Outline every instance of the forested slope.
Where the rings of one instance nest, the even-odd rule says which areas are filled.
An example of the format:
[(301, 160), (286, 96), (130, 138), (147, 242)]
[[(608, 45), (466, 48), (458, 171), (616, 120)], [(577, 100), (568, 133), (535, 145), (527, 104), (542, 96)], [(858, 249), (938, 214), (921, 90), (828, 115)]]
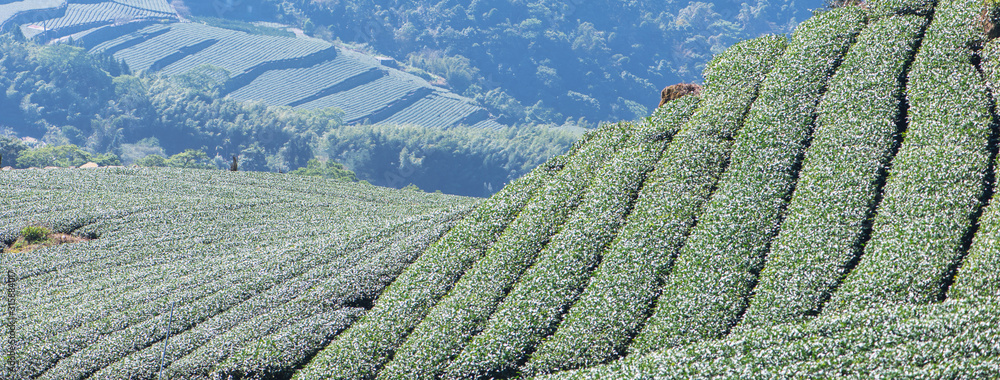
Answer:
[(390, 56), (445, 78), (454, 92), (477, 99), (504, 123), (568, 123), (595, 124), (602, 121), (630, 120), (647, 116), (657, 103), (656, 93), (666, 85), (687, 81), (701, 81), (699, 74), (711, 57), (738, 41), (771, 33), (786, 33), (824, 5), (823, 0), (703, 0), (699, 1), (537, 0), (417, 0), (395, 1), (363, 0), (318, 1), (306, 0), (247, 0), (232, 2), (183, 1), (192, 15), (249, 20), (269, 19), (297, 26), (317, 37), (335, 39)]
[[(240, 170), (286, 172), (307, 166), (310, 160), (320, 158), (345, 164), (362, 179), (377, 185), (400, 188), (412, 184), (424, 190), (486, 197), (551, 157), (564, 152), (577, 137), (575, 133), (539, 126), (492, 128), (458, 126), (469, 112), (486, 112), (448, 94), (434, 92), (403, 111), (404, 115), (389, 121), (419, 120), (426, 126), (389, 124), (347, 124), (345, 118), (352, 116), (336, 108), (298, 109), (275, 107), (226, 95), (225, 83), (214, 76), (218, 70), (202, 68), (169, 77), (136, 73), (109, 55), (87, 53), (84, 49), (64, 44), (45, 45), (17, 41), (9, 35), (0, 35), (0, 100), (0, 152), (3, 166), (21, 167), (57, 165), (52, 163), (18, 165), (19, 156), (27, 150), (73, 144), (91, 154), (114, 154), (124, 166), (194, 150), (207, 156), (187, 167), (229, 168), (232, 155), (239, 156)], [(371, 95), (349, 90), (356, 100), (338, 93), (331, 96), (369, 110), (379, 107)], [(254, 85), (254, 91), (278, 98), (280, 89)], [(411, 88), (428, 89), (409, 81)], [(312, 84), (306, 76), (297, 78)], [(392, 86), (392, 81), (379, 81)]]

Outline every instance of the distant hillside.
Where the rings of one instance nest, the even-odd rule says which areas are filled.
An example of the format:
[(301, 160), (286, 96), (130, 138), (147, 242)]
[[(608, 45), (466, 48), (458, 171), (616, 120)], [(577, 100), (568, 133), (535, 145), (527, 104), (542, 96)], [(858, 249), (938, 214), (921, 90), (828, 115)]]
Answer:
[(17, 28), (21, 29), (26, 36), (47, 40), (70, 35), (81, 31), (115, 25), (157, 22), (169, 22), (179, 20), (176, 11), (165, 0), (122, 0), (100, 1), (36, 0), (15, 1), (5, 0), (0, 2), (0, 31), (7, 31)]
[(412, 0), (394, 1), (360, 0), (317, 1), (311, 0), (250, 0), (232, 1), (176, 1), (193, 15), (253, 21), (271, 20), (294, 25), (317, 37), (333, 39), (389, 55), (444, 78), (455, 92), (478, 100), (506, 124), (543, 123), (595, 125), (602, 121), (631, 120), (647, 116), (658, 102), (656, 95), (664, 86), (685, 81), (701, 81), (700, 71), (713, 56), (738, 41), (770, 33), (786, 33), (824, 5), (824, 0), (717, 0), (683, 1), (638, 0), (460, 0), (444, 1)]
[(461, 125), (477, 128), (502, 129), (489, 113), (474, 101), (433, 86), (422, 78), (396, 69), (393, 61), (347, 50), (320, 40), (290, 36), (266, 35), (220, 28), (197, 23), (181, 22), (172, 6), (165, 0), (65, 1), (59, 2), (16, 2), (0, 5), (0, 30), (19, 28), (26, 37), (47, 41), (59, 39), (72, 40), (91, 51), (110, 54), (126, 63), (135, 71), (179, 75), (206, 64), (219, 69), (217, 80), (224, 82), (223, 95), (231, 95), (240, 100), (260, 100), (269, 105), (309, 109), (335, 107), (343, 110), (346, 124), (369, 123), (411, 124), (439, 128)]
[[(487, 196), (546, 160), (565, 151), (578, 136), (573, 133), (541, 126), (504, 127), (499, 129), (453, 126), (446, 128), (381, 123), (376, 125), (345, 124), (347, 113), (335, 108), (303, 109), (269, 106), (225, 96), (225, 74), (216, 66), (201, 66), (182, 74), (168, 76), (135, 74), (124, 64), (105, 54), (88, 54), (85, 49), (65, 44), (41, 45), (9, 35), (0, 35), (0, 102), (0, 152), (3, 166), (23, 167), (46, 166), (76, 161), (80, 156), (113, 154), (123, 164), (155, 164), (157, 155), (161, 166), (167, 157), (192, 151), (198, 162), (183, 166), (228, 169), (233, 155), (238, 156), (241, 171), (288, 171), (307, 166), (311, 159), (332, 160), (346, 165), (362, 179), (377, 185), (401, 188), (411, 184), (425, 190), (475, 196)], [(349, 91), (361, 106), (378, 104), (369, 96)], [(445, 120), (432, 113), (414, 112), (409, 117), (430, 120)], [(46, 159), (42, 156), (58, 151), (74, 157)], [(61, 146), (67, 149), (41, 150)]]

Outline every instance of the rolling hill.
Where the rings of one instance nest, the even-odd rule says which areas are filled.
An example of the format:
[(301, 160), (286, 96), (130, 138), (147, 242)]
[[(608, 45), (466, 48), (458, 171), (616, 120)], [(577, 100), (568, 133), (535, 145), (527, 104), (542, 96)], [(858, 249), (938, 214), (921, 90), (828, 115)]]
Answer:
[(228, 29), (182, 20), (167, 0), (128, 0), (92, 1), (62, 0), (0, 3), (0, 31), (19, 28), (23, 35), (40, 41), (71, 40), (92, 52), (109, 54), (127, 63), (132, 70), (174, 76), (208, 65), (226, 70), (222, 77), (224, 93), (240, 100), (259, 101), (275, 106), (290, 106), (298, 109), (339, 108), (346, 112), (344, 119), (348, 124), (367, 123), (415, 124), (429, 127), (446, 128), (459, 125), (481, 128), (498, 129), (504, 127), (474, 101), (433, 85), (422, 78), (397, 69), (395, 61), (353, 51), (313, 38), (277, 35), (268, 35)]
[(474, 199), (391, 189), (305, 177), (250, 172), (235, 174), (217, 171), (123, 168), (90, 170), (30, 170), (3, 172), (0, 237), (10, 244), (25, 224), (39, 224), (94, 240), (22, 253), (4, 253), (5, 262), (18, 270), (18, 348), (14, 378), (155, 378), (162, 342), (170, 329), (169, 371), (192, 375), (207, 371), (227, 357), (250, 354), (261, 348), (280, 348), (281, 357), (256, 358), (261, 365), (273, 363), (279, 370), (304, 359), (360, 314), (366, 305), (409, 261), (477, 203)]
[(19, 378), (155, 378), (161, 359), (167, 379), (473, 379), (530, 377), (548, 379), (667, 378), (1000, 378), (1000, 212), (994, 198), (999, 134), (994, 85), (1000, 82), (1000, 40), (987, 39), (981, 23), (982, 5), (974, 0), (890, 0), (823, 11), (800, 25), (791, 36), (768, 36), (741, 42), (715, 57), (704, 72), (706, 87), (702, 94), (669, 102), (644, 121), (609, 124), (582, 137), (568, 153), (552, 159), (484, 201), (264, 174), (126, 169), (1, 172), (0, 235), (10, 244), (21, 227), (34, 222), (96, 240), (10, 256), (26, 303), (18, 309)]

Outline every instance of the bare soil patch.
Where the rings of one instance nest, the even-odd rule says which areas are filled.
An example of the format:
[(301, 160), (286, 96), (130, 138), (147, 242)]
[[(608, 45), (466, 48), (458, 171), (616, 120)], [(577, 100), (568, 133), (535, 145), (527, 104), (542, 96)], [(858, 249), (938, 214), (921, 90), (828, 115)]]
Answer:
[(29, 243), (23, 236), (18, 238), (11, 246), (7, 247), (2, 251), (5, 253), (16, 253), (36, 251), (43, 248), (66, 244), (78, 243), (93, 240), (88, 238), (62, 233), (51, 233), (47, 235), (46, 239)]

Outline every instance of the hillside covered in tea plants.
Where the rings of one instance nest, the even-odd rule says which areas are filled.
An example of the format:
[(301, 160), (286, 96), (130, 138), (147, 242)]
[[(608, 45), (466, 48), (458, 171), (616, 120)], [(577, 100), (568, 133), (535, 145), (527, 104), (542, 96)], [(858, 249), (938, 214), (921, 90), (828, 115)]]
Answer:
[(84, 47), (90, 52), (109, 55), (125, 63), (134, 71), (176, 76), (208, 66), (212, 82), (217, 82), (221, 95), (232, 95), (234, 99), (260, 101), (272, 106), (287, 106), (308, 110), (336, 107), (344, 111), (343, 120), (349, 123), (370, 123), (413, 124), (437, 128), (446, 128), (459, 125), (490, 129), (502, 128), (487, 111), (471, 100), (434, 86), (418, 76), (402, 71), (395, 61), (353, 51), (283, 29), (217, 19), (201, 19), (196, 22), (181, 18), (172, 4), (165, 0), (53, 1), (0, 1), (0, 32), (14, 30), (23, 36), (44, 43), (55, 41), (68, 42)]
[(12, 373), (5, 378), (133, 378), (155, 378), (168, 334), (164, 374), (178, 374), (172, 378), (191, 378), (224, 363), (241, 363), (244, 359), (264, 369), (285, 370), (303, 361), (364, 312), (366, 306), (412, 260), (471, 209), (476, 199), (385, 188), (309, 177), (267, 173), (155, 168), (105, 168), (89, 169), (16, 170), (0, 172), (0, 240), (12, 245), (25, 227), (38, 226), (87, 240), (33, 251), (3, 252), (3, 263), (17, 273), (17, 342)]
[(539, 378), (548, 379), (667, 378), (997, 378), (1000, 374), (1000, 210), (994, 200), (998, 135), (994, 85), (1000, 82), (1000, 40), (990, 40), (981, 19), (997, 13), (974, 0), (889, 0), (823, 11), (800, 25), (791, 36), (769, 36), (740, 42), (714, 58), (704, 72), (704, 92), (669, 102), (644, 121), (608, 124), (583, 136), (567, 153), (547, 161), (485, 201), (289, 176), (166, 169), (61, 169), (0, 172), (0, 236), (11, 245), (25, 226), (39, 225), (92, 240), (4, 256), (19, 278), (16, 378), (73, 379), (93, 378), (150, 379), (174, 379), (439, 379)]

